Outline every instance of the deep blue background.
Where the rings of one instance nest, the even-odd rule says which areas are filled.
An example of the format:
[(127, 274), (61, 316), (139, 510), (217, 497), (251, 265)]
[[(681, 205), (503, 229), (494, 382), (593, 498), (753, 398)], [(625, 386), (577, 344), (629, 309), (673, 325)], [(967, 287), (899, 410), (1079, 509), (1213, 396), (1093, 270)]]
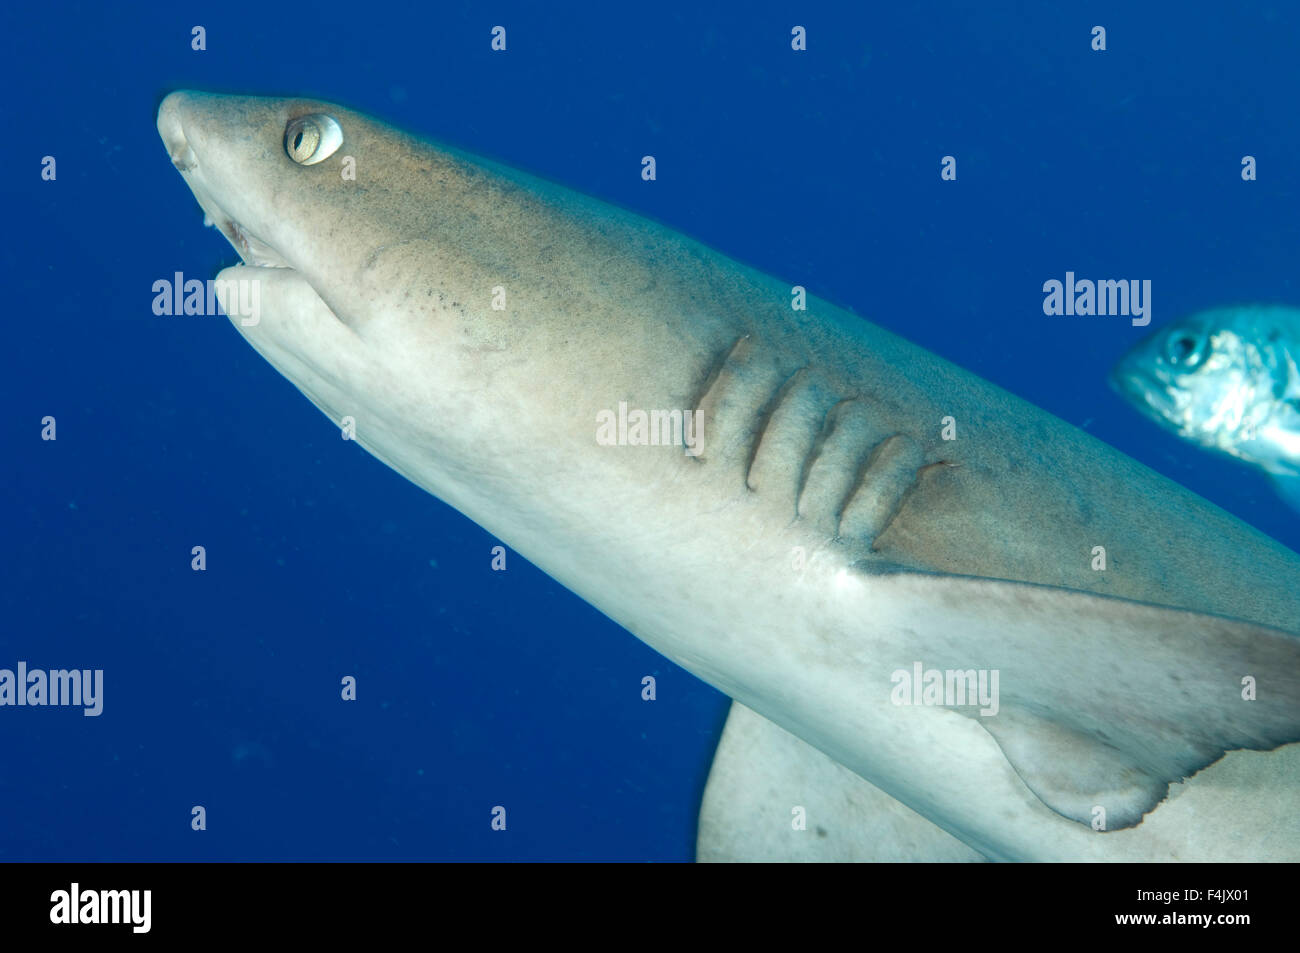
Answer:
[[(1300, 524), (1256, 473), (1182, 444), (1139, 418), (1105, 388), (1109, 365), (1141, 332), (1122, 318), (1045, 318), (1041, 283), (1064, 275), (1151, 278), (1156, 325), (1201, 308), (1247, 299), (1299, 304), (1297, 4), (1177, 4), (1135, 11), (1130, 3), (880, 6), (866, 14), (796, 3), (705, 12), (669, 3), (566, 12), (546, 3), (401, 7), (232, 4), (12, 5), (3, 13), (3, 318), (0, 666), (105, 668), (106, 712), (96, 720), (69, 709), (0, 709), (0, 859), (690, 858), (698, 801), (726, 702), (516, 557), (505, 574), (489, 571), (490, 537), (350, 444), (220, 318), (153, 316), (151, 283), (176, 271), (204, 279), (235, 259), (170, 164), (153, 127), (157, 101), (173, 88), (323, 97), (640, 211), (869, 317), (1096, 434), (1294, 547), (1300, 546)], [(359, 701), (339, 701), (341, 675), (359, 677)], [(809, 28), (809, 52), (789, 51), (792, 24)], [(659, 701), (640, 701), (640, 678), (659, 675)], [(506, 25), (510, 51), (491, 53), (489, 30)], [(1242, 155), (1258, 157), (1260, 181), (1240, 181)], [(641, 182), (639, 158), (657, 156), (659, 181)], [(208, 547), (208, 572), (189, 570), (192, 545)], [(1109, 51), (1090, 51), (1092, 25), (1108, 27)], [(939, 181), (944, 154), (958, 157), (958, 182)], [(507, 806), (509, 831), (491, 832), (489, 810)], [(193, 804), (207, 806), (209, 830), (189, 830)], [(58, 442), (39, 440), (39, 420), (57, 417)], [(207, 27), (207, 52), (189, 49), (193, 24)], [(40, 158), (57, 157), (58, 181), (41, 181)]]

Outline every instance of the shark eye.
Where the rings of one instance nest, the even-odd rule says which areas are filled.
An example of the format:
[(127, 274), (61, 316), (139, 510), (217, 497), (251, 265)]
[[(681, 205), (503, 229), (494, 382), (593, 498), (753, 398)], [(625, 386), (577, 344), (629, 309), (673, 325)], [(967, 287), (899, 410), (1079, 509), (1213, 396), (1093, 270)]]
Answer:
[(1201, 362), (1203, 355), (1203, 337), (1184, 331), (1173, 334), (1169, 337), (1166, 344), (1166, 358), (1171, 364), (1186, 368), (1194, 368)]
[(285, 134), (285, 151), (294, 162), (303, 166), (319, 163), (333, 154), (342, 143), (342, 130), (336, 120), (326, 114), (312, 114), (293, 119), (287, 124)]

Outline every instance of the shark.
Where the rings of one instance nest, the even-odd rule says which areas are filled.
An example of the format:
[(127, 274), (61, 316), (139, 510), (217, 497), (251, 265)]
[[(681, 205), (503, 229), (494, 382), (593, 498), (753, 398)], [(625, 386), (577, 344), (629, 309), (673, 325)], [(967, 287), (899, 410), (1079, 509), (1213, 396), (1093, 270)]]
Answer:
[[(846, 310), (628, 210), (328, 102), (176, 91), (161, 101), (156, 122), (167, 153), (207, 216), (239, 252), (241, 263), (217, 275), (217, 297), (246, 341), (327, 416), (388, 466), (467, 516), (644, 642), (733, 699), (700, 804), (698, 860), (988, 861), (1300, 860), (1300, 559), (1287, 548), (1077, 428)], [(241, 313), (236, 286), (257, 282), (258, 314)]]

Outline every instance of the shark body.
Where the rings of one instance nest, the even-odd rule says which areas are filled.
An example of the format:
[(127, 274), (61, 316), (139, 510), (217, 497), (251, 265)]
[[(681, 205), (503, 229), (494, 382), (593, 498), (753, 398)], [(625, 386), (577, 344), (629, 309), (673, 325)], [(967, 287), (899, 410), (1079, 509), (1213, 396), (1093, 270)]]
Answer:
[[(183, 93), (165, 99), (157, 120), (167, 150), (203, 208), (247, 261), (218, 278), (260, 282), (260, 319), (232, 321), (249, 343), (336, 423), (351, 418), (364, 448), (489, 531), (640, 638), (735, 700), (700, 815), (701, 859), (1299, 859), (1300, 693), (1300, 563), (1295, 554), (1097, 440), (936, 356), (814, 296), (794, 312), (790, 287), (649, 220), (490, 161), (405, 135), (355, 112), (320, 102)], [(997, 674), (996, 704), (972, 705), (901, 692), (898, 674), (924, 671)], [(617, 424), (613, 446), (600, 429), (632, 409), (662, 424), (678, 411), (699, 422), (694, 448)], [(793, 831), (790, 817), (810, 810), (809, 830)]]

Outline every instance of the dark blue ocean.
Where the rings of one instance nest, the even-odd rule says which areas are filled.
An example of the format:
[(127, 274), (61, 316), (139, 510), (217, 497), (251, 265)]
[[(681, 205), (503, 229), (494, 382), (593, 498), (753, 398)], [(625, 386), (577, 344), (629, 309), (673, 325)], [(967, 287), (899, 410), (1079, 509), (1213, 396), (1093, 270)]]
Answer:
[[(1193, 3), (643, 5), (226, 3), (8, 4), (0, 18), (3, 150), (3, 545), (0, 667), (103, 669), (103, 714), (88, 718), (75, 708), (0, 707), (0, 860), (691, 859), (699, 798), (728, 702), (513, 554), (507, 572), (490, 571), (493, 537), (365, 454), (262, 359), (222, 317), (156, 317), (151, 285), (178, 272), (204, 279), (237, 260), (172, 166), (153, 125), (159, 100), (175, 88), (326, 99), (546, 177), (649, 216), (885, 326), (1102, 438), (1289, 545), (1300, 548), (1300, 524), (1258, 472), (1195, 449), (1140, 418), (1105, 385), (1112, 362), (1144, 332), (1122, 317), (1045, 317), (1042, 283), (1077, 276), (1151, 279), (1154, 327), (1202, 308), (1248, 300), (1300, 305), (1299, 4)], [(1241, 181), (1242, 156), (1257, 157), (1258, 181)], [(489, 49), (494, 25), (507, 27), (507, 52)], [(957, 157), (958, 181), (940, 180), (943, 156)], [(792, 26), (807, 27), (807, 51), (791, 51)], [(657, 156), (657, 181), (640, 179), (644, 154)], [(357, 701), (339, 699), (344, 675), (358, 679)], [(658, 677), (657, 701), (640, 698), (644, 675)], [(207, 571), (191, 571), (193, 546), (206, 546)], [(490, 829), (495, 805), (507, 807), (508, 830)], [(1091, 50), (1093, 26), (1107, 28), (1107, 51)], [(191, 50), (193, 26), (206, 28), (206, 51)], [(57, 441), (41, 440), (44, 417), (56, 418)], [(206, 809), (206, 831), (191, 830), (193, 807)], [(57, 160), (55, 180), (41, 178), (44, 156)]]

